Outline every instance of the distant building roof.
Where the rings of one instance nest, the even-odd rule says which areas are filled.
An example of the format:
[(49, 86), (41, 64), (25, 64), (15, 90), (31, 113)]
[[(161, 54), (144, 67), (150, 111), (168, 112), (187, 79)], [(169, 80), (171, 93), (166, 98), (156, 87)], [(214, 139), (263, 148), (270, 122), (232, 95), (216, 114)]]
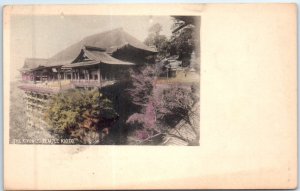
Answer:
[(46, 65), (48, 64), (48, 60), (47, 59), (37, 58), (26, 58), (22, 69), (20, 70), (22, 71), (26, 71), (36, 68), (40, 66)]
[(182, 62), (180, 61), (174, 60), (170, 60), (170, 62), (164, 67), (168, 68), (175, 69), (179, 67), (180, 67), (180, 66)]

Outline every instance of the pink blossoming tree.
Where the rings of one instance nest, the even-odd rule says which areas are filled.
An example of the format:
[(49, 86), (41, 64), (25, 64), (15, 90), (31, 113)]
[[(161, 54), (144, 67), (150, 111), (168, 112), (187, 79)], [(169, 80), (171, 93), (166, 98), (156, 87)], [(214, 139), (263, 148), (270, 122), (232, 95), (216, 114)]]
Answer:
[(190, 127), (194, 133), (196, 138), (193, 141), (199, 142), (199, 130), (192, 122), (192, 118), (198, 117), (197, 113), (193, 111), (199, 99), (194, 89), (189, 86), (178, 87), (177, 85), (156, 85), (155, 67), (151, 66), (147, 66), (139, 71), (131, 71), (132, 83), (132, 87), (128, 91), (134, 104), (140, 106), (140, 111), (131, 115), (127, 120), (127, 124), (134, 124), (138, 126), (134, 133), (138, 143), (142, 144), (151, 142), (159, 137), (161, 138), (167, 135), (174, 136), (187, 142), (192, 145), (191, 141), (182, 136), (175, 135), (171, 135), (168, 130), (175, 127), (179, 121), (184, 120)]

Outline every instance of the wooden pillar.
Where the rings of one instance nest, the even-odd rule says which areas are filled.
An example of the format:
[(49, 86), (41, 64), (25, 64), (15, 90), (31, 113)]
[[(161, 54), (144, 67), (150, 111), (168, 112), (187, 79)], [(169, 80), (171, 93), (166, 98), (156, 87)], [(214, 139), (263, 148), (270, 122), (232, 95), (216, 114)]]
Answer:
[(80, 71), (81, 71), (79, 67), (78, 72), (78, 79), (80, 83)]
[(97, 72), (98, 78), (98, 82), (100, 86), (101, 89), (101, 75), (100, 68), (100, 64), (98, 64), (98, 68)]
[(83, 75), (83, 79), (84, 77), (83, 81), (85, 81), (86, 77), (86, 72), (84, 68), (82, 71)]
[(58, 76), (58, 80), (60, 89), (61, 89), (61, 71), (58, 69), (57, 68), (58, 74), (57, 72)]
[(86, 83), (87, 80), (87, 70), (86, 69), (82, 70), (84, 71), (84, 79)]
[(32, 76), (32, 81), (35, 82), (35, 73), (33, 71)]

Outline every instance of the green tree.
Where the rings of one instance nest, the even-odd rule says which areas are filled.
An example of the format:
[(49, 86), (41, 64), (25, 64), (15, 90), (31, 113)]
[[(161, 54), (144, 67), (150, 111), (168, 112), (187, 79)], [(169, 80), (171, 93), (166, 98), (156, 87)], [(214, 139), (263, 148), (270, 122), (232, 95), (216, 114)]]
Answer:
[(162, 31), (162, 27), (158, 22), (150, 27), (148, 31), (149, 33), (148, 37), (146, 38), (144, 42), (146, 45), (155, 47), (157, 49), (158, 53), (159, 56), (163, 57), (167, 56), (167, 55), (170, 51), (169, 52), (169, 47), (170, 43), (165, 35), (161, 35), (160, 32)]
[(195, 47), (194, 28), (193, 26), (189, 26), (191, 27), (186, 27), (181, 29), (174, 33), (173, 34), (171, 37), (171, 45), (169, 46), (175, 47), (176, 51), (176, 53), (179, 57), (178, 59), (182, 61), (184, 67), (185, 66), (189, 66), (192, 53), (194, 51)]
[[(198, 39), (199, 33), (196, 23), (196, 17), (178, 17), (174, 16), (173, 18), (174, 22), (172, 28), (173, 32), (169, 40), (165, 35), (161, 35), (162, 27), (159, 23), (157, 23), (151, 26), (148, 31), (149, 33), (148, 37), (146, 38), (144, 42), (146, 45), (156, 47), (158, 54), (158, 58), (162, 58), (174, 55), (179, 55), (178, 60), (182, 61), (182, 65), (186, 67), (190, 65), (191, 56), (197, 47), (199, 43)], [(198, 51), (200, 50), (196, 50), (196, 52)]]
[(91, 91), (85, 90), (78, 90), (74, 89), (67, 91), (63, 92), (52, 97), (49, 103), (49, 108), (46, 114), (46, 119), (51, 126), (50, 132), (66, 138), (74, 138), (78, 143), (85, 144), (97, 144), (101, 143), (109, 132), (109, 130), (113, 123), (118, 118), (118, 114), (115, 111), (112, 106), (112, 102), (96, 90)]

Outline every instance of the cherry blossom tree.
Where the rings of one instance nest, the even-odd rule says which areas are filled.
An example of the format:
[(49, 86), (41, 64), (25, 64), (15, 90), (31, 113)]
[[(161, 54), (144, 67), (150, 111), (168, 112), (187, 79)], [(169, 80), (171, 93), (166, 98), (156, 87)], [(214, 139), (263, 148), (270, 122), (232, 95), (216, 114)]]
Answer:
[(199, 99), (194, 86), (187, 86), (179, 87), (176, 85), (168, 85), (164, 86), (160, 85), (156, 85), (155, 68), (148, 66), (141, 70), (133, 72), (131, 72), (132, 80), (132, 87), (128, 89), (129, 95), (131, 96), (133, 103), (140, 106), (140, 110), (138, 112), (134, 113), (127, 119), (127, 123), (138, 127), (135, 131), (135, 136), (138, 141), (137, 142), (141, 144), (152, 142), (152, 139), (162, 138), (167, 135), (170, 136), (175, 136), (187, 142), (191, 145), (194, 145), (195, 140), (189, 140), (182, 136), (172, 135), (169, 133), (169, 129), (174, 128), (180, 121), (184, 120), (191, 129), (195, 136), (196, 142), (199, 141), (199, 133), (198, 126), (193, 125), (193, 120), (199, 116), (197, 112), (194, 111), (197, 103)]

